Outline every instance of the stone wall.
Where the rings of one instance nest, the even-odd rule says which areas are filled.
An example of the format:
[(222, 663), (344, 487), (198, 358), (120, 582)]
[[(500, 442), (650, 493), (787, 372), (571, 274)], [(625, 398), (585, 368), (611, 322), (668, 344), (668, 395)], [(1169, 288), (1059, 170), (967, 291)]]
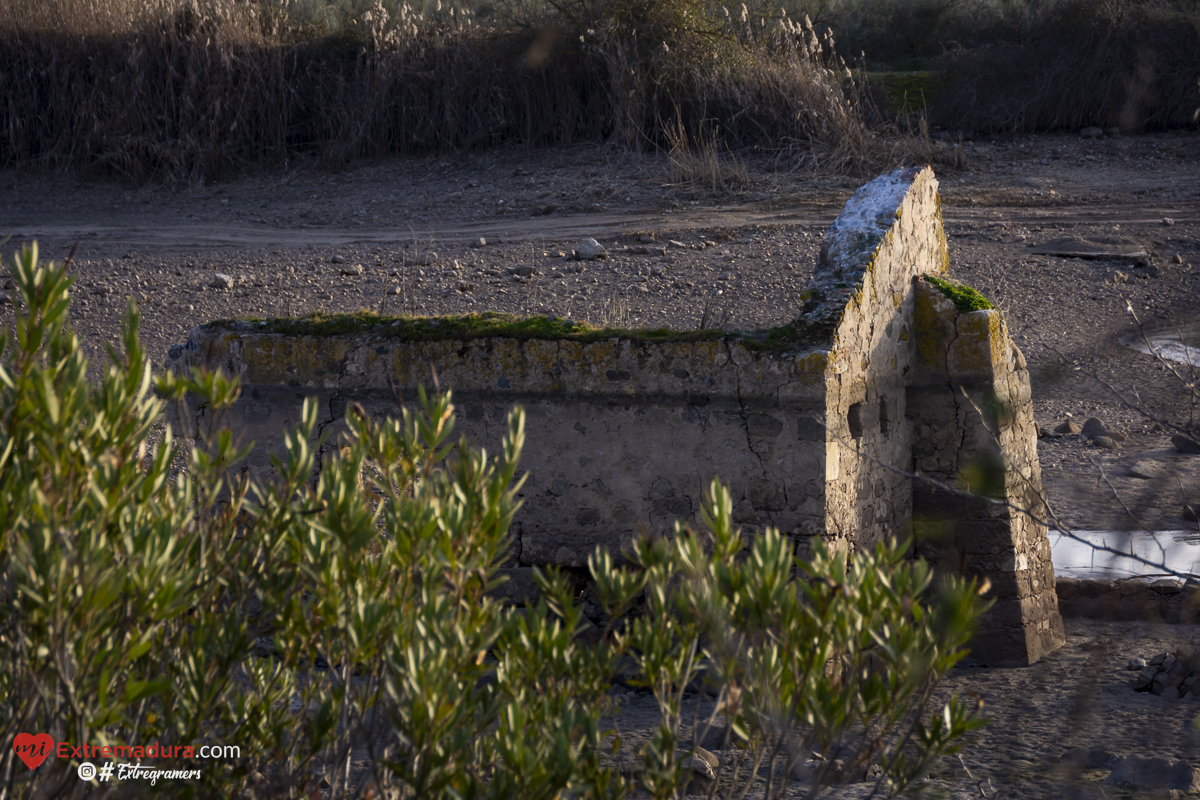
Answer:
[(906, 384), (910, 381), (915, 356), (913, 335), (914, 277), (924, 273), (944, 273), (949, 258), (935, 180), (931, 169), (898, 170), (868, 183), (852, 197), (825, 237), (803, 315), (796, 325), (814, 328), (829, 324), (832, 368), (827, 387), (826, 411), (830, 429), (826, 497), (826, 537), (835, 542), (851, 542), (857, 547), (870, 547), (885, 537), (908, 534), (912, 484), (906, 473), (911, 463), (912, 429), (905, 421), (907, 414)]
[(1113, 581), (1109, 580), (1058, 578), (1056, 592), (1063, 617), (1179, 624), (1195, 624), (1200, 621), (1200, 597), (1193, 586), (1174, 579), (1164, 578), (1147, 582), (1135, 579)]
[(221, 367), (244, 380), (245, 394), (232, 418), (241, 435), (259, 442), (247, 466), (265, 476), (271, 454), (281, 450), (283, 432), (297, 423), (304, 398), (315, 397), (321, 410), (321, 427), (332, 434), (328, 448), (337, 448), (347, 402), (357, 401), (373, 416), (399, 415), (399, 398), (415, 399), (418, 386), (431, 386), (434, 379), (454, 391), (458, 430), (474, 443), (496, 450), (503, 436), (507, 414), (515, 404), (525, 408), (527, 435), (523, 466), (530, 472), (513, 526), (515, 555), (520, 564), (581, 567), (597, 543), (619, 552), (642, 526), (665, 533), (679, 517), (699, 526), (700, 497), (715, 475), (731, 485), (738, 521), (810, 536), (823, 530), (826, 434), (822, 426), (828, 354), (821, 351), (793, 354), (757, 351), (741, 341), (650, 343), (619, 339), (588, 343), (497, 338), (414, 342), (390, 338), (386, 331), (346, 337), (292, 337), (254, 332), (251, 323), (194, 332), (191, 361)]
[(912, 504), (918, 552), (944, 571), (980, 576), (991, 581), (994, 604), (972, 646), (972, 657), (991, 664), (1033, 663), (1065, 642), (1058, 608), (1051, 552), (1045, 526), (1036, 520), (1046, 518), (1026, 360), (1010, 338), (1001, 314), (993, 309), (963, 312), (933, 284), (922, 280), (916, 284), (917, 369), (907, 394), (914, 432), (913, 463), (917, 473), (941, 484), (1000, 501), (992, 504), (943, 491), (927, 481), (914, 480)]
[[(827, 234), (801, 315), (785, 330), (723, 336), (716, 340), (651, 341), (627, 334), (583, 342), (572, 338), (520, 340), (503, 336), (412, 340), (387, 323), (353, 334), (328, 337), (265, 333), (252, 323), (215, 324), (194, 330), (187, 345), (172, 348), (172, 368), (221, 367), (243, 380), (244, 394), (230, 421), (239, 434), (259, 442), (246, 467), (265, 474), (286, 430), (297, 423), (304, 398), (317, 399), (329, 448), (337, 448), (347, 402), (357, 401), (372, 415), (396, 415), (402, 402), (436, 381), (454, 391), (459, 431), (478, 446), (497, 448), (510, 407), (520, 404), (527, 414), (524, 505), (513, 520), (513, 554), (520, 565), (582, 566), (596, 544), (619, 553), (641, 529), (665, 533), (680, 518), (699, 528), (701, 494), (717, 475), (733, 492), (735, 522), (753, 528), (772, 525), (794, 538), (802, 554), (816, 535), (847, 552), (911, 532), (914, 507), (926, 534), (933, 518), (950, 534), (919, 545), (942, 568), (990, 577), (998, 601), (974, 647), (990, 663), (1031, 663), (1063, 641), (1045, 531), (1022, 517), (938, 497), (911, 477), (913, 464), (947, 482), (966, 480), (978, 464), (1012, 460), (1012, 471), (1001, 468), (994, 496), (1032, 504), (1029, 487), (1040, 488), (1025, 367), (997, 314), (958, 315), (918, 277), (947, 271), (948, 255), (934, 175), (928, 168), (897, 170), (868, 183), (853, 196)], [(957, 394), (963, 390), (999, 416), (978, 423)]]

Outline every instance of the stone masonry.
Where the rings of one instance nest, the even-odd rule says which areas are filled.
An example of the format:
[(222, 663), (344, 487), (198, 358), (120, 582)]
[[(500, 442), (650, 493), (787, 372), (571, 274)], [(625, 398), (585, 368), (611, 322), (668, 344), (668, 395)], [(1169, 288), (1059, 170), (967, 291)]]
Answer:
[(921, 279), (915, 284), (917, 371), (907, 390), (914, 435), (913, 462), (917, 473), (941, 485), (964, 489), (997, 502), (974, 500), (939, 489), (933, 482), (913, 481), (912, 505), (918, 552), (941, 570), (985, 577), (991, 582), (995, 602), (972, 649), (972, 658), (994, 664), (1009, 661), (1033, 663), (1064, 642), (1049, 540), (1042, 522), (1046, 516), (1026, 360), (1010, 338), (1000, 313), (992, 308), (962, 313), (940, 290)]
[(739, 334), (708, 341), (647, 341), (618, 336), (599, 341), (527, 340), (499, 337), (413, 341), (389, 334), (389, 325), (340, 336), (290, 336), (258, 332), (252, 323), (214, 324), (193, 330), (187, 345), (172, 347), (171, 368), (220, 367), (243, 380), (243, 397), (229, 418), (239, 433), (258, 442), (247, 467), (265, 475), (307, 396), (318, 399), (324, 429), (339, 431), (347, 402), (357, 401), (372, 415), (396, 415), (397, 397), (410, 398), (437, 373), (440, 386), (453, 388), (460, 432), (476, 443), (493, 449), (501, 438), (508, 409), (519, 403), (528, 415), (524, 466), (530, 473), (512, 530), (515, 569), (550, 564), (579, 568), (597, 544), (619, 553), (642, 528), (665, 533), (677, 518), (699, 527), (701, 496), (715, 475), (733, 491), (735, 521), (747, 527), (775, 526), (792, 537), (803, 554), (814, 536), (851, 553), (890, 536), (918, 533), (917, 551), (945, 570), (987, 577), (996, 601), (972, 647), (975, 659), (994, 665), (1032, 663), (1064, 641), (1045, 528), (998, 505), (967, 503), (912, 478), (914, 468), (946, 484), (967, 485), (1020, 507), (1036, 509), (1041, 487), (1025, 363), (995, 311), (964, 314), (919, 276), (945, 273), (949, 261), (935, 178), (926, 168), (897, 170), (868, 183), (854, 195), (829, 231), (802, 312), (783, 335)]

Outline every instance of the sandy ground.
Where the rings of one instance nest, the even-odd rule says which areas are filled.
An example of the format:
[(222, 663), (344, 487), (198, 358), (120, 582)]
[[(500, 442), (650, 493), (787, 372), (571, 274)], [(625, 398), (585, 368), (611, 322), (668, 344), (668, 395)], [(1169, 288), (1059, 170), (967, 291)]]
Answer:
[[(15, 233), (13, 245), (37, 239), (44, 258), (62, 260), (78, 244), (72, 268), (78, 279), (74, 319), (89, 351), (101, 359), (104, 342), (116, 343), (126, 297), (135, 296), (143, 311), (143, 337), (157, 362), (196, 325), (219, 317), (255, 317), (369, 309), (384, 313), (437, 314), (490, 310), (559, 315), (604, 324), (693, 328), (703, 320), (742, 330), (785, 323), (795, 315), (824, 232), (860, 179), (812, 177), (749, 162), (750, 184), (728, 192), (670, 183), (665, 159), (589, 147), (550, 152), (526, 151), (364, 164), (344, 173), (277, 173), (207, 186), (137, 188), (0, 172), (0, 235)], [(1039, 449), (1049, 497), (1064, 523), (1083, 528), (1195, 529), (1179, 515), (1184, 499), (1200, 499), (1200, 457), (1175, 454), (1162, 421), (1184, 422), (1192, 411), (1192, 393), (1156, 360), (1121, 345), (1120, 338), (1137, 330), (1130, 309), (1151, 329), (1200, 322), (1200, 135), (1163, 135), (1092, 141), (1065, 136), (966, 144), (967, 169), (940, 174), (953, 277), (979, 288), (1000, 308), (1031, 366), (1036, 418), (1048, 430), (1067, 419), (1099, 418), (1128, 438), (1112, 451), (1075, 437), (1042, 438)], [(1054, 761), (1071, 746), (1198, 760), (1194, 721), (1200, 706), (1132, 692), (1124, 667), (1129, 658), (1168, 650), (1169, 640), (1198, 638), (1194, 627), (1068, 621), (1069, 645), (1034, 667), (1021, 670), (958, 670), (947, 688), (980, 695), (995, 721), (964, 756), (971, 770), (1010, 797), (1114, 796), (1112, 787), (1061, 788), (1099, 782), (1105, 770), (1063, 776)], [(1063, 239), (1147, 251), (1144, 258), (1089, 260), (1036, 253)], [(954, 761), (940, 771), (928, 788), (956, 799), (982, 795)], [(580, 264), (563, 258), (586, 235), (610, 248), (610, 259)], [(1129, 476), (1129, 465), (1146, 459), (1169, 467), (1167, 477), (1149, 481)], [(235, 278), (233, 289), (212, 288), (216, 272)], [(11, 321), (12, 305), (0, 305), (0, 320)]]

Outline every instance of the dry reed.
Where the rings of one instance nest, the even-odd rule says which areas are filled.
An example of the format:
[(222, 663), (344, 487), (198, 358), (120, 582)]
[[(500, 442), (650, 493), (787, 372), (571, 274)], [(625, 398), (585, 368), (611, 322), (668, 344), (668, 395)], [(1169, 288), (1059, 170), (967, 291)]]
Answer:
[[(811, 28), (788, 20), (730, 16), (691, 44), (649, 47), (619, 21), (601, 29), (506, 24), (486, 23), (454, 9), (426, 18), (404, 6), (392, 17), (381, 4), (336, 26), (306, 24), (289, 15), (286, 0), (250, 2), (235, 0), (9, 0), (0, 11), (0, 164), (119, 175), (139, 183), (150, 179), (207, 180), (247, 170), (293, 166), (299, 160), (334, 166), (360, 158), (470, 150), (504, 145), (542, 146), (606, 140), (634, 148), (669, 148), (674, 133), (729, 151), (783, 153), (794, 164), (860, 174), (896, 159), (896, 131), (871, 124), (860, 86)], [(920, 160), (923, 143), (900, 147)]]
[(931, 108), (931, 120), (947, 128), (983, 132), (1021, 133), (1061, 129), (1073, 130), (1093, 125), (1130, 132), (1195, 127), (1200, 98), (1197, 83), (1200, 73), (1200, 11), (1192, 0), (1067, 0), (1021, 44), (999, 44), (946, 59), (943, 68), (951, 78)]

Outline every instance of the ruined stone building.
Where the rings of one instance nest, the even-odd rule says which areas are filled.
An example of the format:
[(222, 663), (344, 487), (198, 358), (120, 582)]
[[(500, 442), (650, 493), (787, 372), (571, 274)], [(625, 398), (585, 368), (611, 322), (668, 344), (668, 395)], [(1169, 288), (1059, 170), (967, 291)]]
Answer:
[[(441, 386), (454, 389), (459, 429), (476, 443), (495, 448), (511, 406), (521, 404), (527, 413), (524, 504), (512, 526), (514, 564), (582, 567), (596, 544), (620, 551), (643, 526), (666, 531), (680, 517), (699, 527), (700, 498), (715, 475), (731, 486), (737, 522), (748, 527), (774, 526), (793, 537), (802, 553), (814, 536), (852, 552), (892, 535), (917, 534), (916, 550), (944, 571), (985, 576), (996, 601), (971, 647), (974, 659), (993, 665), (1029, 665), (1064, 642), (1046, 528), (1018, 509), (1041, 512), (1041, 480), (1026, 364), (998, 312), (930, 276), (945, 275), (949, 260), (934, 172), (928, 168), (896, 170), (860, 187), (828, 231), (801, 315), (787, 329), (758, 334), (661, 337), (455, 338), (416, 341), (389, 334), (387, 326), (337, 337), (260, 332), (245, 322), (196, 328), (187, 346), (173, 348), (174, 365), (223, 366), (245, 382), (234, 422), (260, 443), (253, 458), (261, 468), (299, 414), (303, 398), (316, 395), (332, 424), (352, 399), (374, 414), (396, 414), (394, 384), (410, 399), (435, 366)], [(972, 499), (939, 487), (971, 488), (1000, 503)]]

